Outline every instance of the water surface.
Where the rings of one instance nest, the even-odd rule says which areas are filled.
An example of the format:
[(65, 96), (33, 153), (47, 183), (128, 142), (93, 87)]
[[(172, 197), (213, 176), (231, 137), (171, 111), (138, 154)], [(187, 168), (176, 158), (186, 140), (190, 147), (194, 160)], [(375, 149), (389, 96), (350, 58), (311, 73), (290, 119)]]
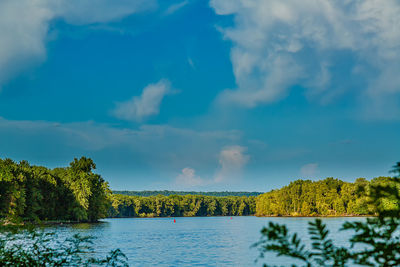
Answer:
[[(245, 216), (242, 217), (203, 217), (194, 217), (176, 218), (176, 223), (173, 222), (174, 218), (140, 218), (106, 219), (100, 224), (81, 224), (52, 227), (48, 230), (55, 230), (61, 236), (67, 236), (74, 233), (79, 233), (85, 235), (91, 235), (95, 237), (94, 246), (96, 253), (103, 254), (113, 249), (119, 248), (128, 256), (130, 266), (262, 266), (263, 261), (271, 265), (280, 265), (289, 263), (287, 258), (278, 258), (269, 254), (266, 259), (254, 263), (259, 254), (256, 248), (250, 248), (252, 244), (259, 240), (262, 227), (267, 225), (269, 221), (286, 224), (290, 230), (298, 232), (300, 238), (309, 243), (307, 232), (308, 222), (315, 218), (273, 218)], [(349, 237), (349, 233), (338, 231), (343, 223), (350, 220), (363, 220), (363, 218), (322, 218), (331, 231), (331, 236), (337, 245), (350, 246), (346, 241)]]

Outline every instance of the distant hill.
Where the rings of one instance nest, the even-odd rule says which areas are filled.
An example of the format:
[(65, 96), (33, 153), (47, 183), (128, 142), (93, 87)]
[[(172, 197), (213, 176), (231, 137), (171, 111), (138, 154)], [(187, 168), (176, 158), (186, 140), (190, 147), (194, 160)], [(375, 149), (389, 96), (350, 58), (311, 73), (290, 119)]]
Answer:
[(176, 195), (194, 195), (215, 196), (248, 196), (257, 196), (261, 194), (263, 194), (263, 192), (243, 192), (245, 191), (237, 192), (226, 191), (220, 192), (211, 192), (189, 191), (171, 191), (167, 190), (157, 191), (120, 191), (116, 190), (111, 192), (113, 192), (113, 194), (119, 194), (131, 196), (145, 196), (143, 197), (161, 195), (165, 196)]

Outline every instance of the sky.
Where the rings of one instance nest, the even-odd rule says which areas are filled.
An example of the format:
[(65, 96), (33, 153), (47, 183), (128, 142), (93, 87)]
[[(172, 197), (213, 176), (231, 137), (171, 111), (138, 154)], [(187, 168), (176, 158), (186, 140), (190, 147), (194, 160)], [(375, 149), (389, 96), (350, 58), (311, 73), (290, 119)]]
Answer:
[(353, 182), (358, 177), (372, 178), (385, 175), (400, 158), (400, 2), (396, 0), (289, 0), (285, 1), (275, 0), (178, 0), (0, 0), (0, 157), (50, 167), (67, 166), (75, 157), (88, 156), (97, 164), (96, 172), (102, 175), (114, 190), (137, 190), (266, 191), (283, 186), (296, 179), (320, 179), (331, 177)]

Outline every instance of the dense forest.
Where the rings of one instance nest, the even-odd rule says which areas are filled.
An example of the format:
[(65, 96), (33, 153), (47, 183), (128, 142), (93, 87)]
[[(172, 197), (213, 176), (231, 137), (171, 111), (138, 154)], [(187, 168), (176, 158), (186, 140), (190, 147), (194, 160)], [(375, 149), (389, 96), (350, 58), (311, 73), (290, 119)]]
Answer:
[[(193, 192), (158, 191), (140, 191), (143, 196), (112, 194), (106, 181), (99, 175), (92, 171), (97, 167), (91, 159), (83, 157), (71, 162), (68, 167), (51, 169), (40, 166), (31, 166), (28, 162), (24, 161), (17, 163), (9, 159), (0, 160), (0, 220), (4, 222), (15, 221), (88, 221), (92, 222), (105, 217), (154, 217), (177, 216), (239, 216), (246, 215), (269, 216), (332, 216), (375, 215), (376, 211), (369, 205), (368, 193), (371, 186), (381, 185), (383, 186), (392, 185), (391, 177), (379, 177), (369, 181), (363, 178), (357, 179), (354, 183), (346, 182), (332, 178), (328, 178), (319, 181), (303, 180), (297, 180), (280, 189), (254, 196), (258, 192), (213, 192), (197, 194)], [(381, 204), (387, 209), (391, 209), (400, 203), (388, 200)], [(120, 193), (135, 194), (135, 191), (115, 191)], [(145, 196), (155, 192), (162, 192), (163, 194)]]
[(69, 167), (50, 169), (40, 166), (31, 166), (28, 162), (24, 161), (16, 163), (10, 159), (0, 159), (0, 220), (7, 222), (35, 221), (52, 220), (75, 221), (96, 221), (100, 218), (104, 218), (107, 214), (110, 202), (110, 191), (107, 184), (100, 175), (96, 174), (91, 171), (97, 167), (92, 160), (84, 157), (80, 159), (75, 159), (70, 163)]
[(112, 190), (113, 194), (118, 194), (130, 196), (141, 196), (145, 197), (161, 195), (165, 196), (178, 195), (192, 195), (213, 196), (217, 197), (230, 196), (247, 196), (245, 197), (253, 196), (257, 196), (263, 193), (261, 192), (248, 192), (242, 191), (238, 192), (230, 191), (215, 191), (211, 192), (193, 191), (171, 191), (167, 190), (155, 191), (124, 191)]
[[(309, 237), (304, 239), (312, 240), (311, 246), (306, 244), (300, 236), (304, 234), (304, 228), (301, 233), (292, 233), (286, 225), (270, 221), (267, 227), (263, 227), (259, 241), (252, 245), (260, 251), (259, 259), (265, 258), (270, 260), (272, 252), (278, 257), (285, 257), (286, 266), (318, 266), (322, 267), (331, 266), (378, 266), (383, 267), (400, 266), (400, 239), (399, 235), (400, 221), (400, 162), (396, 162), (391, 172), (396, 175), (392, 177), (381, 177), (374, 179), (366, 185), (365, 180), (359, 178), (355, 184), (349, 186), (352, 193), (351, 187), (357, 187), (357, 194), (367, 195), (367, 202), (361, 201), (363, 206), (367, 205), (367, 209), (374, 213), (375, 217), (370, 217), (363, 220), (350, 221), (346, 220), (341, 226), (340, 231), (346, 232), (346, 238), (339, 241), (333, 239), (327, 226), (319, 217), (313, 221), (309, 221), (307, 229)], [(340, 191), (345, 185), (340, 181), (332, 179), (325, 179), (325, 186), (323, 181), (314, 183), (313, 188), (328, 186), (332, 191), (331, 197), (335, 195), (334, 188)], [(345, 198), (346, 193), (337, 195), (337, 197)], [(357, 212), (357, 208), (349, 207), (350, 211)], [(308, 190), (306, 195), (313, 196)], [(338, 207), (342, 206), (338, 200)], [(307, 199), (302, 202), (307, 204)], [(266, 263), (262, 266), (270, 266)], [(304, 188), (309, 188), (309, 184)], [(292, 264), (295, 262), (300, 265)]]
[[(165, 196), (161, 195), (146, 197), (121, 195), (113, 194), (112, 199), (112, 207), (109, 212), (109, 217), (154, 217), (177, 216), (213, 216), (226, 215), (287, 216), (344, 216), (375, 215), (375, 209), (369, 203), (368, 191), (371, 186), (382, 185), (391, 185), (392, 181), (390, 177), (379, 177), (369, 181), (363, 178), (357, 179), (354, 183), (346, 182), (332, 178), (328, 178), (319, 181), (303, 180), (297, 180), (280, 189), (271, 191), (257, 196), (243, 197), (234, 196), (220, 197), (197, 195), (175, 195)], [(388, 200), (383, 205), (389, 210), (398, 204)]]
[[(353, 183), (346, 182), (332, 178), (328, 178), (319, 181), (301, 180), (297, 180), (278, 190), (273, 190), (257, 197), (256, 204), (256, 215), (260, 216), (339, 216), (364, 215), (374, 215), (375, 211), (369, 204), (368, 193), (370, 187), (378, 185), (387, 186), (392, 185), (391, 177), (379, 177), (368, 181), (363, 178), (359, 178)], [(384, 203), (386, 209), (390, 209), (399, 204), (389, 200)]]
[(236, 196), (220, 197), (197, 195), (188, 195), (182, 196), (178, 195), (164, 196), (161, 195), (146, 197), (119, 195), (112, 195), (112, 207), (109, 214), (110, 217), (140, 217), (193, 216), (237, 216), (252, 215), (255, 213), (256, 207), (255, 197)]

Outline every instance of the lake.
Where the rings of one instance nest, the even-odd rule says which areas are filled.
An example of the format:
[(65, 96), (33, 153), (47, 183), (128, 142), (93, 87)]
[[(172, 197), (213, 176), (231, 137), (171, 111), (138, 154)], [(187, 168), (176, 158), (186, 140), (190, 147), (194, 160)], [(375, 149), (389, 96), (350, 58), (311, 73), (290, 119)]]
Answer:
[[(263, 261), (273, 265), (288, 264), (288, 258), (277, 258), (271, 255), (255, 264), (255, 260), (258, 256), (258, 250), (249, 247), (260, 239), (260, 229), (271, 221), (287, 225), (291, 231), (296, 231), (302, 239), (309, 243), (307, 232), (308, 222), (315, 218), (279, 218), (245, 216), (241, 217), (203, 217), (176, 217), (176, 223), (173, 222), (174, 218), (136, 218), (104, 219), (100, 224), (80, 224), (49, 227), (49, 230), (54, 230), (61, 236), (66, 236), (76, 233), (95, 236), (94, 246), (96, 253), (103, 254), (108, 252), (112, 249), (120, 248), (128, 257), (130, 266), (262, 266)], [(347, 239), (350, 233), (338, 231), (344, 221), (365, 220), (362, 218), (322, 218), (331, 231), (331, 236), (338, 245), (348, 246)]]

